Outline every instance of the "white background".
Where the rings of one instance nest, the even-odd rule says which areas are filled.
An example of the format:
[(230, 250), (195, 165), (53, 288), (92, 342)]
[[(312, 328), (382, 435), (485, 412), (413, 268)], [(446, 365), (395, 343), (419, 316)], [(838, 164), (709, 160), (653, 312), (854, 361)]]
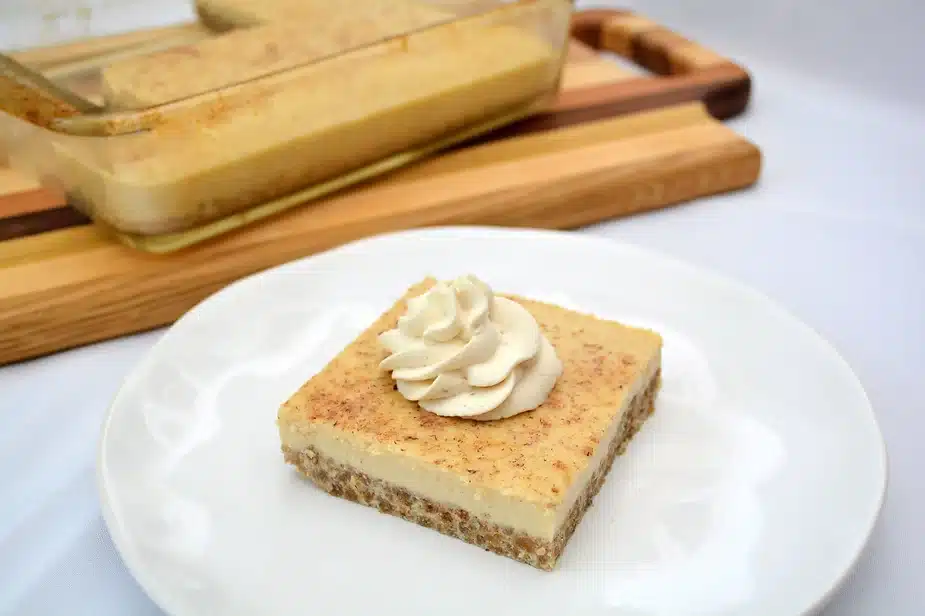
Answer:
[[(765, 292), (826, 336), (852, 364), (872, 399), (886, 439), (890, 458), (890, 484), (883, 516), (855, 575), (824, 611), (825, 616), (920, 615), (925, 602), (925, 495), (919, 472), (925, 465), (925, 394), (925, 140), (924, 5), (914, 0), (854, 1), (647, 0), (622, 2), (744, 63), (756, 78), (752, 105), (745, 116), (729, 124), (762, 147), (766, 161), (760, 185), (751, 190), (589, 228), (581, 232), (635, 242), (723, 272)], [(95, 451), (101, 418), (121, 380), (159, 337), (156, 331), (0, 369), (0, 614), (160, 615), (120, 563), (100, 517), (94, 475)], [(81, 3), (96, 10), (78, 12), (79, 2), (6, 0), (0, 8), (0, 48), (10, 48), (41, 35), (46, 40), (85, 33), (90, 24), (104, 32), (139, 23), (153, 25), (190, 15), (180, 0), (135, 3), (100, 0)], [(52, 19), (22, 18), (24, 8), (40, 5), (60, 14)]]

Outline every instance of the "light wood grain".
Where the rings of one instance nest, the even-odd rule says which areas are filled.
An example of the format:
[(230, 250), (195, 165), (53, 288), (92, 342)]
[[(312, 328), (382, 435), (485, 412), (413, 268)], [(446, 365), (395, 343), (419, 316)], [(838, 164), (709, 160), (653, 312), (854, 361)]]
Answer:
[(110, 241), (93, 227), (0, 243), (0, 364), (169, 323), (218, 288), (249, 273), (379, 232), (431, 225), (472, 223), (566, 229), (748, 185), (756, 179), (760, 163), (759, 150), (707, 115), (700, 103), (528, 136), (452, 153), (363, 188), (291, 212), (276, 220), (194, 249), (163, 256), (143, 254)]
[(562, 88), (566, 90), (581, 88), (634, 78), (638, 75), (621, 68), (613, 62), (598, 58), (600, 59), (575, 63), (566, 66), (562, 76)]
[(30, 191), (38, 189), (40, 185), (37, 179), (7, 167), (0, 167), (0, 196)]

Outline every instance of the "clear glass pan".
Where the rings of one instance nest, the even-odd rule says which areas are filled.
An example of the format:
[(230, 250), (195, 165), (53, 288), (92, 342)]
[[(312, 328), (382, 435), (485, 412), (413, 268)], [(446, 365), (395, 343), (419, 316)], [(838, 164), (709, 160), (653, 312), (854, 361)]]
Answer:
[(174, 250), (224, 233), (409, 163), (421, 157), (529, 115), (556, 94), (565, 52), (572, 6), (570, 0), (456, 1), (389, 0), (358, 2), (320, 0), (196, 0), (200, 23), (160, 40), (142, 37), (143, 43), (47, 66), (37, 60), (31, 65), (57, 84), (104, 107), (102, 113), (61, 118), (43, 129), (0, 111), (0, 145), (12, 165), (40, 178), (43, 183), (66, 192), (71, 204), (136, 248), (158, 252)]

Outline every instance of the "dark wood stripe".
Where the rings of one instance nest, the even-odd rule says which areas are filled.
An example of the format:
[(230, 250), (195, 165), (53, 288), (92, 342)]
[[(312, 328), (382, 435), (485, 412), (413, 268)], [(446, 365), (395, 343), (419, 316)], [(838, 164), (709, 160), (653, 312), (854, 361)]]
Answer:
[(89, 224), (90, 220), (71, 206), (61, 206), (53, 209), (0, 219), (0, 241), (15, 239), (52, 231)]

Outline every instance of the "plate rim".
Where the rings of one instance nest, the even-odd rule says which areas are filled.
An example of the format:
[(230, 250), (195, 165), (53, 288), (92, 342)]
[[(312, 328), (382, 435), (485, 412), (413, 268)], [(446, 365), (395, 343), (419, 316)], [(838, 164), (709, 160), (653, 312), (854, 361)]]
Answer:
[(890, 466), (888, 449), (877, 415), (863, 382), (836, 345), (809, 324), (767, 294), (733, 277), (708, 267), (695, 264), (681, 258), (625, 240), (561, 230), (473, 225), (442, 225), (385, 232), (350, 241), (311, 255), (295, 259), (249, 274), (230, 283), (201, 300), (165, 328), (161, 336), (132, 367), (113, 394), (101, 425), (96, 450), (96, 467), (95, 478), (102, 517), (114, 546), (126, 569), (150, 600), (169, 616), (200, 616), (181, 609), (155, 590), (158, 585), (133, 558), (125, 547), (126, 538), (119, 529), (104, 475), (108, 431), (117, 407), (128, 386), (171, 338), (171, 333), (209, 303), (257, 279), (312, 261), (331, 259), (342, 253), (360, 250), (369, 245), (392, 240), (425, 236), (440, 236), (457, 241), (494, 236), (499, 239), (513, 236), (532, 237), (538, 241), (573, 242), (596, 245), (599, 250), (622, 250), (632, 252), (644, 258), (652, 259), (729, 287), (762, 303), (800, 327), (828, 350), (852, 379), (863, 399), (867, 417), (876, 437), (877, 463), (881, 470), (875, 509), (864, 530), (862, 538), (845, 564), (826, 590), (801, 612), (801, 616), (810, 616), (817, 613), (844, 587), (866, 552), (876, 529), (881, 521), (890, 481)]

